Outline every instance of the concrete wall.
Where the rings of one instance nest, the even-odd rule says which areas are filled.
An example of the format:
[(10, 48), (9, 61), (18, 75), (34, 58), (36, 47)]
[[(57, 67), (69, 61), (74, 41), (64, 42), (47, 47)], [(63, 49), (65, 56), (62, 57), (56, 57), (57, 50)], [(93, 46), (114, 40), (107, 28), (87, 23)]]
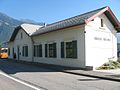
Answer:
[[(9, 58), (13, 58), (12, 51), (13, 46), (14, 47), (14, 51), (16, 54), (16, 58), (18, 61), (18, 46), (19, 48), (19, 60), (32, 61), (32, 42), (30, 37), (26, 34), (24, 30), (20, 29), (22, 30), (18, 30), (20, 31), (18, 32), (16, 37), (15, 38), (14, 42), (10, 42), (9, 45), (9, 47), (11, 51), (11, 56), (10, 54)], [(25, 45), (29, 46), (28, 47), (28, 57), (23, 57), (22, 54), (22, 47)], [(22, 34), (23, 38), (21, 38), (21, 32), (23, 35)]]
[[(109, 58), (113, 58), (113, 56), (115, 61), (117, 58), (117, 42), (116, 35), (115, 37), (116, 32), (113, 26), (105, 15), (104, 14), (94, 19), (94, 21), (89, 22), (85, 27), (86, 34), (85, 35), (85, 39), (86, 55), (86, 66), (90, 66), (97, 67), (101, 65), (109, 60)], [(104, 27), (101, 27), (100, 20), (102, 18), (104, 22)]]
[[(52, 64), (60, 65), (64, 66), (79, 67), (85, 68), (85, 56), (84, 52), (85, 54), (84, 48), (85, 44), (84, 46), (85, 40), (84, 42), (85, 38), (84, 31), (84, 26), (79, 26), (75, 27), (66, 29), (53, 32), (44, 34), (43, 35), (35, 36), (33, 37), (34, 43), (35, 44), (41, 44), (43, 45), (42, 50), (43, 48), (43, 56), (42, 58), (34, 57), (34, 62), (38, 62)], [(62, 59), (64, 58), (61, 58), (61, 42), (64, 41), (64, 42), (68, 41), (72, 41), (73, 40), (77, 40), (77, 44), (78, 50), (77, 48), (78, 54), (77, 52), (78, 56), (77, 54), (78, 58), (76, 59), (66, 58)], [(46, 58), (45, 55), (45, 45), (46, 43), (50, 43), (52, 42), (56, 42), (57, 44), (57, 58)]]

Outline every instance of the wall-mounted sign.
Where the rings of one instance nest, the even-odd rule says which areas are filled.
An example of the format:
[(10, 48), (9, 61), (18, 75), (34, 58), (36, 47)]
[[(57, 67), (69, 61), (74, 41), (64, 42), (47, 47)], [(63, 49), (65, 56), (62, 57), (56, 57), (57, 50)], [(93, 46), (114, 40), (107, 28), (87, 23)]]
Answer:
[(98, 37), (94, 37), (95, 40), (99, 40), (106, 41), (111, 41), (111, 39), (107, 38)]

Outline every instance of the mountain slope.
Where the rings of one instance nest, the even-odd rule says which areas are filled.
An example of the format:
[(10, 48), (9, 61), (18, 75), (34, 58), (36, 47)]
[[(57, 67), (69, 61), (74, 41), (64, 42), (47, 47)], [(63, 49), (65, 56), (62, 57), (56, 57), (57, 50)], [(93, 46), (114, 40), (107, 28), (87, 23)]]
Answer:
[(2, 13), (0, 13), (0, 43), (2, 43), (8, 41), (15, 27), (23, 23), (23, 22), (20, 21), (12, 18)]
[(0, 13), (0, 43), (3, 43), (8, 41), (16, 26), (20, 25), (24, 23), (28, 23), (35, 24), (44, 25), (44, 23), (38, 23), (32, 22), (32, 19), (31, 22), (29, 21), (30, 22), (26, 21), (21, 21), (23, 20), (19, 21), (21, 20), (17, 20), (6, 15), (7, 14)]

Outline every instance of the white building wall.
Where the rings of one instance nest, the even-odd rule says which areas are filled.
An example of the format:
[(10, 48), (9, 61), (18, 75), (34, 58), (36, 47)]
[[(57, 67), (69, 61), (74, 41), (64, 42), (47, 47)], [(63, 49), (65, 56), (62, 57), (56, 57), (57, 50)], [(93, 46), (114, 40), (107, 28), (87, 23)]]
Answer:
[[(16, 54), (16, 58), (18, 61), (18, 49), (17, 49), (19, 46), (19, 60), (32, 61), (32, 42), (30, 37), (26, 34), (24, 30), (20, 29), (22, 30), (19, 30), (15, 38), (14, 42), (11, 42), (12, 44), (9, 43), (9, 46), (11, 50), (11, 56), (10, 54), (9, 58), (13, 58), (12, 55), (12, 49), (14, 46), (14, 51)], [(23, 57), (22, 54), (22, 50), (23, 46), (24, 46), (27, 45), (28, 47), (28, 57)], [(21, 37), (21, 32), (23, 37), (22, 39)], [(14, 45), (13, 46), (13, 44), (14, 44)]]
[[(63, 30), (61, 30), (49, 33), (43, 34), (38, 36), (34, 36), (33, 38), (34, 42), (34, 44), (42, 44), (43, 48), (42, 46), (43, 52), (43, 56), (42, 58), (38, 57), (34, 57), (34, 62), (38, 62), (43, 63), (52, 64), (65, 66), (76, 67), (80, 67), (85, 68), (85, 56), (84, 52), (85, 54), (84, 50), (85, 52), (84, 48), (85, 44), (84, 46), (85, 41), (84, 30), (84, 26), (80, 27), (82, 26), (78, 26), (78, 27), (71, 28)], [(77, 54), (78, 58), (76, 59), (66, 58), (62, 59), (64, 58), (61, 58), (61, 42), (64, 41), (71, 41), (73, 40), (77, 40), (77, 44), (78, 50), (77, 48), (78, 54), (77, 52), (78, 56)], [(52, 42), (56, 42), (57, 44), (57, 58), (46, 58), (45, 55), (45, 45), (46, 43), (50, 43)]]
[[(87, 66), (93, 66), (93, 68), (98, 67), (109, 60), (110, 58), (114, 58), (115, 61), (117, 58), (117, 40), (115, 34), (116, 32), (113, 26), (105, 15), (104, 14), (96, 18), (92, 21), (88, 23), (88, 24), (84, 26), (84, 25), (73, 27), (68, 28), (63, 30), (59, 30), (57, 31), (44, 34), (32, 37), (32, 39), (22, 30), (19, 30), (19, 31), (14, 41), (15, 42), (10, 42), (9, 45), (11, 52), (9, 58), (13, 58), (12, 55), (12, 49), (14, 46), (14, 50), (17, 56), (17, 48), (19, 45), (20, 49), (20, 53), (19, 51), (20, 56), (19, 60), (31, 61), (43, 63), (59, 65), (66, 66), (75, 67), (79, 67), (84, 68)], [(77, 59), (65, 58), (61, 58), (61, 42), (71, 41), (73, 40), (77, 40)], [(52, 42), (56, 42), (57, 48), (57, 58), (46, 58), (45, 55), (45, 44), (52, 43)], [(42, 44), (42, 53), (43, 57), (31, 57), (33, 56), (33, 52), (32, 41), (33, 40), (34, 43), (33, 44)], [(22, 54), (22, 47), (25, 45), (29, 46), (28, 47), (28, 57), (23, 57)], [(104, 22), (104, 27), (100, 27), (100, 19), (102, 18)], [(23, 37), (21, 40), (21, 33), (23, 33)], [(17, 57), (18, 59), (18, 56)]]
[[(108, 61), (110, 58), (114, 58), (115, 61), (117, 58), (117, 42), (116, 35), (115, 37), (116, 32), (113, 26), (105, 15), (104, 14), (96, 18), (92, 21), (88, 23), (85, 27), (86, 34), (85, 35), (85, 40), (86, 56), (86, 66), (93, 66), (94, 68), (97, 67), (101, 66), (103, 63), (108, 62)], [(100, 20), (103, 19), (104, 25), (104, 27), (99, 26), (101, 25), (101, 24)]]

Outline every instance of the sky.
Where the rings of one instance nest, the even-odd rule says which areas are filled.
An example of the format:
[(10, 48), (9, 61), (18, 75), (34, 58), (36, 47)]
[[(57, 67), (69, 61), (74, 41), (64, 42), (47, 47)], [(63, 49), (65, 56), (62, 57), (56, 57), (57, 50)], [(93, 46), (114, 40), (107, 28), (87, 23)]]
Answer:
[(28, 19), (33, 20), (39, 22), (44, 22), (48, 24), (53, 23), (58, 21), (63, 20), (67, 18), (82, 14), (83, 13), (100, 8), (105, 6), (109, 6), (112, 10), (115, 15), (120, 22), (120, 0), (0, 0), (0, 12), (7, 14), (9, 16), (19, 20), (24, 19)]

